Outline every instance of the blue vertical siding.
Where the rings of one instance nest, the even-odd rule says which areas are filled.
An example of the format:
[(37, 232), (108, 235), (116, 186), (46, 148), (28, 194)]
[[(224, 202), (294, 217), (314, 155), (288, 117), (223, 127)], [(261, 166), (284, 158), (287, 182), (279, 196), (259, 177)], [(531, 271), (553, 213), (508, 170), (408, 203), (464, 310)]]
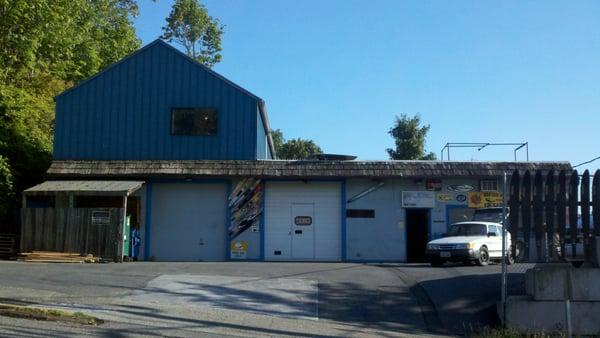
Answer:
[[(54, 148), (54, 158), (59, 159), (106, 160), (141, 160), (162, 159), (185, 160), (208, 159), (216, 160), (233, 159), (249, 160), (259, 158), (266, 158), (264, 130), (261, 119), (257, 115), (258, 98), (198, 64), (164, 42), (156, 41), (74, 88), (56, 97), (56, 124)], [(216, 136), (171, 136), (171, 109), (175, 107), (215, 107), (218, 113), (218, 130)]]

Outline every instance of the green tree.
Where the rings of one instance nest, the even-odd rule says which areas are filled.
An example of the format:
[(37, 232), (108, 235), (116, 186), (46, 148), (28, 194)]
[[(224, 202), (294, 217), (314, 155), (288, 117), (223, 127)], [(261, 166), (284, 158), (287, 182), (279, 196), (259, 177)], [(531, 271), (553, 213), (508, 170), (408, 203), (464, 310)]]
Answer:
[(421, 126), (421, 119), (419, 114), (412, 117), (402, 114), (400, 117), (396, 116), (396, 120), (394, 126), (387, 132), (394, 138), (395, 144), (395, 149), (388, 148), (387, 151), (391, 160), (435, 160), (436, 156), (434, 153), (430, 152), (426, 154), (425, 149), (426, 137), (430, 127), (429, 125)]
[(219, 20), (210, 16), (206, 7), (198, 2), (198, 0), (176, 0), (169, 15), (166, 19), (167, 25), (163, 27), (163, 34), (161, 38), (169, 42), (174, 41), (184, 47), (188, 55), (205, 65), (211, 67), (222, 60), (222, 56), (220, 53), (222, 49), (221, 44), (221, 38), (224, 28)]
[(288, 140), (285, 139), (281, 130), (278, 129), (271, 132), (275, 149), (279, 159), (296, 160), (304, 159), (311, 155), (322, 153), (322, 149), (312, 140), (308, 140), (299, 138)]
[(81, 0), (0, 0), (0, 76), (0, 81), (15, 85), (29, 85), (31, 81), (42, 83), (49, 77), (74, 82), (90, 76), (138, 48), (140, 43), (130, 18), (137, 14), (137, 6), (133, 0), (97, 0), (93, 1)]
[(5, 211), (16, 207), (19, 202), (18, 196), (21, 190), (39, 182), (51, 161), (54, 118), (54, 96), (81, 80), (90, 76), (140, 47), (140, 43), (131, 20), (139, 12), (135, 0), (0, 0), (0, 195), (0, 225), (7, 221)]
[(279, 155), (279, 151), (281, 150), (283, 145), (285, 141), (282, 131), (279, 129), (275, 130), (271, 130), (271, 134), (273, 142), (273, 145), (278, 155)]
[(12, 171), (8, 162), (8, 159), (0, 155), (0, 220), (6, 219), (10, 210), (11, 201), (14, 196)]

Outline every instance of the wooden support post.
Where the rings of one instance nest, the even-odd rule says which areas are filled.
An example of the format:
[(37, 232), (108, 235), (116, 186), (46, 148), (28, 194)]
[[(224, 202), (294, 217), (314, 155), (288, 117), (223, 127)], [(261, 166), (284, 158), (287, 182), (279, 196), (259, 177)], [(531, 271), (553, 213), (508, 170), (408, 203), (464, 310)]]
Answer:
[(116, 260), (119, 262), (123, 262), (123, 252), (124, 238), (125, 234), (124, 234), (126, 222), (127, 222), (127, 200), (128, 196), (126, 194), (123, 198), (123, 208), (122, 219), (120, 220), (120, 224), (117, 233), (117, 253)]

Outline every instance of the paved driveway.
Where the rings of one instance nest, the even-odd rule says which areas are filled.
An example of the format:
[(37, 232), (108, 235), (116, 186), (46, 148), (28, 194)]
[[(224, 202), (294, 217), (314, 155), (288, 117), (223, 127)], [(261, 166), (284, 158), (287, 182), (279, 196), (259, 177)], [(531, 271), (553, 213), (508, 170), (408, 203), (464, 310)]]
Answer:
[[(149, 333), (172, 336), (217, 335), (252, 336), (405, 336), (460, 333), (465, 326), (493, 323), (495, 315), (490, 310), (494, 303), (499, 289), (496, 284), (499, 267), (458, 267), (432, 268), (427, 265), (318, 263), (156, 263), (92, 264), (53, 264), (0, 262), (0, 302), (40, 303), (50, 306), (81, 310), (107, 320), (102, 326), (95, 328), (64, 327), (49, 323), (45, 328), (56, 330), (56, 335), (85, 334), (105, 336), (114, 334), (145, 335)], [(16, 335), (16, 331), (6, 331), (24, 324), (0, 317), (0, 335)]]

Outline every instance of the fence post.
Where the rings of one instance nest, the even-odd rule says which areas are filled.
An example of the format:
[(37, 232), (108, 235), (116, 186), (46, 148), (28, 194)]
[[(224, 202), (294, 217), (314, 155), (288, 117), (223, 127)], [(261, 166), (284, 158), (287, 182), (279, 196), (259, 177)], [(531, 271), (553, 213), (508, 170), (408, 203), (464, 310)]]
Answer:
[(506, 258), (506, 239), (507, 225), (506, 218), (507, 182), (507, 174), (508, 173), (504, 172), (503, 177), (503, 190), (502, 225), (502, 263), (501, 286), (501, 292), (502, 314), (502, 322), (505, 326), (506, 322), (506, 298), (507, 288), (506, 283), (507, 279)]
[(580, 203), (581, 217), (583, 236), (584, 252), (585, 262), (590, 262), (591, 258), (590, 224), (590, 175), (588, 170), (585, 170), (582, 177), (580, 184), (580, 190), (581, 196)]
[(513, 259), (517, 260), (517, 243), (519, 226), (520, 208), (521, 199), (520, 186), (520, 178), (519, 171), (515, 170), (512, 175), (510, 183), (510, 192), (509, 197), (510, 199), (508, 204), (510, 208), (509, 221), (509, 228), (508, 230), (511, 235), (511, 241), (509, 249), (510, 249), (509, 255), (512, 255)]
[(557, 198), (557, 222), (556, 227), (557, 227), (560, 240), (560, 258), (566, 258), (566, 247), (565, 243), (566, 231), (566, 218), (567, 196), (567, 191), (566, 174), (565, 170), (561, 170), (558, 177), (559, 185), (559, 190)]
[(523, 231), (524, 247), (523, 260), (528, 263), (530, 256), (531, 228), (532, 229), (531, 223), (532, 217), (531, 212), (532, 206), (531, 204), (532, 194), (531, 175), (529, 170), (527, 170), (524, 175), (522, 185), (523, 189), (522, 204), (522, 213)]
[(596, 267), (600, 267), (600, 249), (598, 246), (600, 234), (600, 169), (595, 172), (593, 177), (592, 186), (592, 208), (593, 218), (594, 232), (592, 236), (593, 250), (592, 264)]
[(534, 181), (533, 208), (533, 223), (535, 230), (536, 254), (536, 262), (546, 262), (546, 252), (545, 247), (546, 241), (544, 241), (545, 230), (544, 209), (544, 181), (542, 171), (538, 170), (535, 175)]
[(557, 246), (555, 235), (555, 225), (554, 221), (555, 217), (555, 188), (554, 171), (550, 170), (547, 174), (545, 188), (545, 216), (546, 230), (547, 256), (552, 260), (556, 259), (555, 254)]
[(571, 174), (569, 182), (568, 202), (569, 210), (569, 219), (571, 246), (572, 254), (572, 258), (575, 258), (577, 254), (576, 251), (577, 229), (578, 200), (578, 194), (579, 178), (577, 170), (574, 170)]

